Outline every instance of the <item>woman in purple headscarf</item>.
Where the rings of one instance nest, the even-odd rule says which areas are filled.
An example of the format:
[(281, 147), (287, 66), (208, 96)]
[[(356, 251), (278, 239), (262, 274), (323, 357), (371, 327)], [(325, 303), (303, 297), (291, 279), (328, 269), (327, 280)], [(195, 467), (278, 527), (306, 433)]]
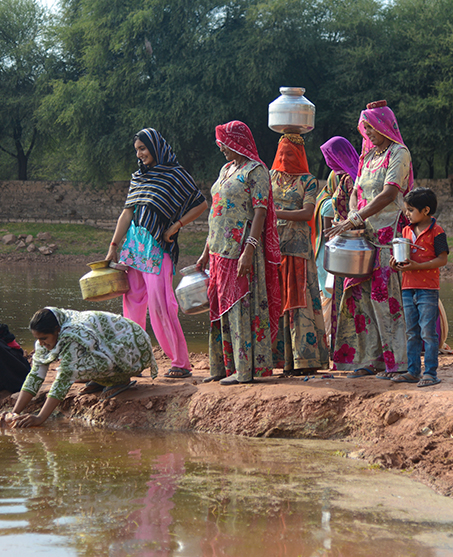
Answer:
[(323, 312), (326, 328), (326, 334), (331, 337), (330, 346), (334, 348), (338, 308), (343, 290), (343, 279), (339, 276), (334, 282), (333, 289), (329, 291), (326, 287), (327, 272), (323, 267), (325, 238), (323, 234), (323, 230), (330, 227), (333, 222), (339, 222), (347, 218), (349, 209), (349, 200), (357, 175), (359, 160), (359, 156), (352, 144), (347, 139), (335, 135), (320, 147), (327, 165), (331, 170), (326, 185), (317, 196), (314, 220), (315, 226), (315, 234), (314, 249), (322, 300)]
[[(390, 268), (391, 249), (377, 248), (375, 264), (372, 274), (364, 278), (351, 278), (345, 279), (337, 329), (333, 359), (336, 369), (350, 371), (349, 378), (355, 378), (374, 375), (379, 378), (390, 379), (397, 373), (407, 371), (406, 336), (399, 275)], [(367, 104), (367, 109), (361, 112), (358, 129), (363, 138), (357, 178), (350, 200), (350, 210), (348, 217), (326, 232), (328, 239), (347, 230), (365, 228), (365, 236), (375, 245), (391, 247), (392, 239), (401, 235), (403, 220), (403, 197), (412, 188), (413, 177), (410, 153), (403, 141), (395, 115), (384, 100)]]

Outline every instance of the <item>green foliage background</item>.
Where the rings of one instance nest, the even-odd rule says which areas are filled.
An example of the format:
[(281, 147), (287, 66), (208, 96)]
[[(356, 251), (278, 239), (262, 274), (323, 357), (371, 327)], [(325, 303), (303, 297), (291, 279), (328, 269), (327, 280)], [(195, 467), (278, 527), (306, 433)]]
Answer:
[(322, 179), (327, 171), (318, 146), (335, 134), (347, 137), (359, 150), (361, 142), (356, 127), (359, 114), (368, 102), (385, 97), (397, 116), (405, 142), (411, 150), (416, 178), (446, 178), (451, 171), (453, 83), (453, 2), (449, 0), (396, 0), (389, 2), (374, 0), (133, 0), (60, 0), (58, 13), (47, 13), (36, 0), (0, 0), (0, 179), (66, 179), (87, 181), (97, 185), (116, 179), (127, 179), (136, 166), (131, 137), (142, 127), (155, 127), (167, 138), (184, 166), (199, 180), (213, 180), (224, 161), (214, 143), (214, 126), (236, 118), (244, 121), (252, 128), (261, 157), (271, 165), (279, 136), (267, 128), (267, 107), (278, 96), (281, 85), (303, 86), (317, 110), (315, 130), (305, 137), (311, 171)]

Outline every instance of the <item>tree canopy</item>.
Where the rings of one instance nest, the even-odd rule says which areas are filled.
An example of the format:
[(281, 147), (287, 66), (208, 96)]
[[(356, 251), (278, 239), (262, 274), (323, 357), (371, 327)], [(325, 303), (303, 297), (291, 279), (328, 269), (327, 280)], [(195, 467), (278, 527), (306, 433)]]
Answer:
[[(392, 3), (376, 0), (174, 0), (61, 0), (57, 21), (50, 19), (35, 0), (2, 0), (0, 7), (0, 87), (3, 102), (0, 111), (0, 178), (65, 178), (88, 181), (97, 184), (114, 179), (126, 179), (136, 165), (131, 143), (134, 133), (144, 127), (155, 127), (169, 140), (182, 164), (198, 179), (213, 179), (223, 161), (214, 144), (214, 126), (236, 118), (244, 121), (252, 128), (261, 157), (271, 165), (279, 136), (267, 128), (268, 104), (278, 97), (281, 85), (302, 86), (316, 107), (316, 127), (305, 139), (311, 171), (321, 178), (327, 172), (318, 146), (334, 135), (345, 135), (359, 150), (361, 142), (356, 126), (359, 114), (368, 102), (385, 98), (397, 116), (405, 142), (411, 151), (417, 177), (444, 177), (450, 175), (453, 61), (453, 3), (449, 0), (396, 0)], [(5, 161), (13, 155), (20, 162), (17, 176)]]

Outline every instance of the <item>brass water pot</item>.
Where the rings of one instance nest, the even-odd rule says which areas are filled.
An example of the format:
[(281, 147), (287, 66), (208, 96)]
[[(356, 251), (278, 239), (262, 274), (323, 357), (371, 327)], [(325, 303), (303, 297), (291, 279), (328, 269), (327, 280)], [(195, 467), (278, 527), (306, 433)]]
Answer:
[(118, 268), (113, 268), (110, 266), (111, 262), (106, 260), (89, 263), (88, 265), (92, 270), (83, 276), (79, 281), (83, 299), (89, 301), (102, 301), (111, 299), (120, 296), (129, 290), (129, 284), (127, 274), (125, 271)]

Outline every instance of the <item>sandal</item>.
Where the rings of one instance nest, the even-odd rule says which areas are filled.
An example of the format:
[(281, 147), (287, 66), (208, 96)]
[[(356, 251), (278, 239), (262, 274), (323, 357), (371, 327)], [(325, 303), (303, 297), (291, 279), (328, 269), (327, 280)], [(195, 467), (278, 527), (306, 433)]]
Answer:
[(135, 385), (138, 382), (135, 380), (131, 381), (127, 384), (125, 384), (115, 385), (103, 388), (102, 395), (100, 396), (104, 399), (109, 399), (116, 396), (121, 393)]
[(404, 372), (406, 373), (399, 374), (394, 377), (391, 378), (391, 382), (392, 381), (396, 383), (417, 383), (421, 380), (417, 377), (413, 376), (410, 372)]
[(373, 368), (371, 367), (362, 367), (355, 370), (351, 373), (346, 375), (346, 377), (351, 379), (363, 377), (375, 376), (376, 374)]
[(181, 368), (170, 368), (168, 372), (164, 374), (164, 377), (171, 378), (187, 378), (192, 376), (192, 374), (189, 370)]
[(403, 372), (389, 372), (383, 371), (376, 374), (375, 377), (379, 379), (388, 380), (392, 380), (395, 378), (399, 377), (406, 372), (402, 371)]
[(435, 377), (428, 375), (424, 375), (422, 379), (418, 382), (417, 387), (426, 387), (435, 385), (440, 383), (442, 381), (436, 377)]
[(83, 395), (86, 394), (90, 394), (104, 390), (104, 386), (97, 383), (93, 381), (89, 381), (84, 388), (80, 390), (79, 394)]

